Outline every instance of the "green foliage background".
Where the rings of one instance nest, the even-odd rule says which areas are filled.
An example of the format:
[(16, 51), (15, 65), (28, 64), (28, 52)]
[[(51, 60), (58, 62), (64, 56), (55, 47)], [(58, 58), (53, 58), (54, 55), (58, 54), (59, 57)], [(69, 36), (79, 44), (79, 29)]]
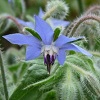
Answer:
[[(3, 39), (2, 38), (3, 35), (10, 34), (16, 32), (18, 32), (18, 28), (16, 26), (13, 22), (13, 21), (7, 19), (6, 16), (10, 15), (24, 20), (31, 20), (31, 16), (35, 15), (33, 14), (38, 14), (40, 6), (44, 11), (47, 0), (14, 0), (11, 4), (6, 0), (1, 0), (0, 3), (0, 41), (2, 52), (2, 56), (4, 63), (6, 75), (8, 89), (9, 95), (9, 100), (76, 100), (99, 100), (100, 96), (100, 37), (99, 33), (100, 29), (100, 23), (94, 21), (94, 22), (80, 26), (80, 28), (77, 32), (81, 34), (81, 35), (85, 35), (88, 41), (89, 42), (80, 41), (82, 42), (75, 42), (80, 46), (81, 46), (86, 49), (87, 49), (93, 54), (93, 58), (89, 58), (79, 53), (77, 53), (73, 51), (68, 51), (67, 53), (66, 60), (63, 66), (60, 66), (56, 60), (55, 64), (52, 67), (50, 76), (47, 72), (46, 67), (43, 63), (43, 57), (38, 58), (34, 60), (26, 62), (24, 59), (25, 57), (25, 47), (21, 47), (13, 45), (9, 43)], [(70, 9), (69, 10), (69, 15), (64, 19), (73, 22), (78, 16), (80, 20), (80, 15), (84, 14), (85, 11), (91, 6), (95, 4), (100, 4), (100, 0), (81, 0), (82, 4), (80, 8), (79, 1), (80, 0), (65, 0), (66, 3), (68, 3)], [(0, 73), (0, 100), (5, 100), (3, 86), (1, 79), (1, 71)], [(98, 10), (97, 16), (100, 16), (100, 12)], [(29, 32), (33, 30), (27, 29)]]

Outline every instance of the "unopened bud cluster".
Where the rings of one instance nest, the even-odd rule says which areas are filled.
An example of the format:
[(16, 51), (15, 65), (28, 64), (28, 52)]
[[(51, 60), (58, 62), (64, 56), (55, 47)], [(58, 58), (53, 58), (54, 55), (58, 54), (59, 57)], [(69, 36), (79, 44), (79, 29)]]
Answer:
[(54, 18), (60, 19), (64, 19), (68, 13), (69, 8), (68, 7), (64, 1), (62, 0), (51, 0), (47, 2), (46, 9), (47, 12), (54, 7), (55, 7), (57, 8), (53, 11), (55, 12), (52, 12), (51, 16)]

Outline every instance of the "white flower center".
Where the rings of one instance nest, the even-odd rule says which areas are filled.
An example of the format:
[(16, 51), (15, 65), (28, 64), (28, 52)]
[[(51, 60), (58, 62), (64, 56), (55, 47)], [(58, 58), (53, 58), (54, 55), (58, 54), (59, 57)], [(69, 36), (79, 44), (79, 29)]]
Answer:
[(58, 48), (53, 45), (44, 45), (41, 50), (41, 53), (43, 53), (44, 59), (44, 63), (47, 67), (48, 72), (50, 73), (51, 65), (53, 65), (59, 50), (59, 48)]
[(43, 53), (45, 57), (48, 53), (50, 56), (51, 56), (56, 54), (57, 56), (59, 49), (60, 48), (58, 48), (53, 45), (44, 45), (41, 50), (41, 53)]

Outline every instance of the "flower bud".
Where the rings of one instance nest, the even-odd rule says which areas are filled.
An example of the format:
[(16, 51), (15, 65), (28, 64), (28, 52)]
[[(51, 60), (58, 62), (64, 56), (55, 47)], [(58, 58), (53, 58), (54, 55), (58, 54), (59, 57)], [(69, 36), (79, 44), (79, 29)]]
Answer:
[(57, 7), (55, 9), (51, 14), (52, 17), (55, 18), (60, 19), (64, 19), (68, 13), (68, 9), (69, 9), (65, 2), (62, 0), (51, 0), (47, 2), (46, 9), (47, 12), (54, 7)]

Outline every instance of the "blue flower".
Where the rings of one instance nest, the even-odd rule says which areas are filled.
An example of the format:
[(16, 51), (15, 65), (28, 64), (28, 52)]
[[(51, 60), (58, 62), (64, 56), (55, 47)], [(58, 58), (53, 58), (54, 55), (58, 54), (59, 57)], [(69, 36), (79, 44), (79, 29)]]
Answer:
[(56, 58), (58, 60), (59, 64), (63, 65), (66, 58), (66, 50), (72, 50), (83, 53), (84, 54), (88, 56), (91, 56), (91, 54), (87, 52), (87, 51), (76, 45), (70, 42), (80, 39), (84, 37), (80, 37), (78, 38), (72, 37), (70, 38), (65, 36), (61, 34), (55, 41), (52, 40), (54, 40), (53, 38), (54, 32), (53, 30), (48, 23), (47, 24), (44, 20), (37, 16), (35, 16), (35, 27), (34, 29), (38, 34), (41, 38), (42, 40), (37, 39), (37, 38), (32, 35), (26, 35), (19, 33), (7, 35), (6, 35), (2, 37), (6, 39), (13, 44), (24, 45), (26, 45), (26, 60), (30, 60), (34, 59), (38, 57), (42, 54), (43, 54), (44, 58), (44, 63), (47, 67), (48, 72), (50, 73), (51, 64), (52, 65), (53, 65)]
[[(62, 27), (64, 28), (68, 26), (70, 22), (69, 21), (65, 21), (60, 19), (53, 18), (49, 18), (49, 21), (47, 22), (51, 22), (49, 24), (53, 27), (51, 28), (55, 28), (54, 29), (61, 26)], [(42, 18), (44, 15), (45, 14), (41, 8), (40, 8), (38, 16)]]
[(11, 1), (13, 0), (8, 0), (9, 3), (13, 2)]
[[(60, 27), (60, 26), (64, 28), (68, 26), (69, 25), (69, 21), (66, 21), (58, 19), (53, 18), (49, 18), (47, 21), (52, 27), (53, 28), (55, 29), (56, 27)], [(35, 27), (33, 26), (35, 26), (33, 22), (24, 21), (20, 19), (16, 18), (18, 22), (22, 25), (26, 27), (33, 28)], [(42, 9), (40, 8), (38, 16), (41, 18), (44, 16), (44, 13)]]
[(34, 23), (32, 22), (22, 20), (18, 18), (15, 19), (17, 20), (19, 24), (23, 25), (24, 27), (28, 27), (34, 29)]

